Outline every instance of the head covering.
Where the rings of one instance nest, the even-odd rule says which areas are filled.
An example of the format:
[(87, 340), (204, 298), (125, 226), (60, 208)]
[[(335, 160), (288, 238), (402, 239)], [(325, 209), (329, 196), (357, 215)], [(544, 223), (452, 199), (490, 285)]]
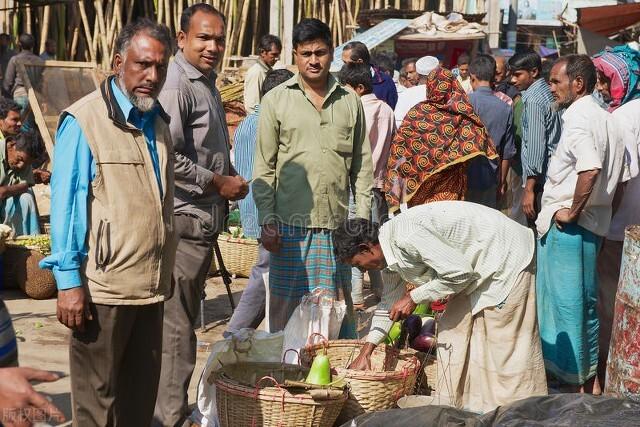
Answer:
[(637, 51), (625, 45), (613, 48), (609, 48), (593, 57), (593, 61), (597, 70), (610, 80), (609, 88), (612, 100), (609, 104), (609, 111), (613, 111), (621, 105), (629, 101), (640, 97), (640, 52)]
[(392, 142), (385, 185), (389, 207), (392, 212), (398, 209), (401, 203), (408, 203), (423, 183), (433, 175), (477, 156), (485, 156), (490, 159), (497, 158), (497, 153), (480, 118), (473, 112), (473, 108), (459, 83), (449, 70), (438, 67), (427, 76), (427, 99), (413, 107), (407, 114)]
[(417, 60), (415, 64), (416, 72), (421, 75), (428, 76), (433, 70), (439, 66), (439, 61), (436, 57), (430, 56), (426, 56)]

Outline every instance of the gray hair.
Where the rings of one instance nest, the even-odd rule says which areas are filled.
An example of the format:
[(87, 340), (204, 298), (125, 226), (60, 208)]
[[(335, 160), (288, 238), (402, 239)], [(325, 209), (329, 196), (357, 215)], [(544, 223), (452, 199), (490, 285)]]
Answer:
[(124, 58), (133, 38), (142, 33), (147, 35), (162, 43), (165, 47), (166, 51), (166, 56), (169, 57), (172, 52), (172, 40), (169, 29), (165, 25), (159, 24), (147, 18), (142, 18), (128, 24), (122, 29), (117, 38), (115, 44), (115, 52)]

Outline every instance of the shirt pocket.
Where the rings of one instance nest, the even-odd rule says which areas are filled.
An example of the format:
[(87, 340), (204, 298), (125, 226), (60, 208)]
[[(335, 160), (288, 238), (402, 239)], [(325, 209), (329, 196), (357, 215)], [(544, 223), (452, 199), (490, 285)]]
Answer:
[(144, 167), (144, 161), (138, 149), (130, 149), (108, 150), (101, 151), (97, 159), (95, 159), (96, 167), (96, 176), (93, 185), (98, 186), (102, 185), (107, 175), (111, 178), (118, 177), (118, 180), (123, 180), (131, 182), (135, 182), (139, 180), (139, 170)]
[(353, 126), (345, 126), (333, 125), (327, 128), (328, 132), (328, 147), (335, 152), (346, 157), (351, 157), (353, 153)]

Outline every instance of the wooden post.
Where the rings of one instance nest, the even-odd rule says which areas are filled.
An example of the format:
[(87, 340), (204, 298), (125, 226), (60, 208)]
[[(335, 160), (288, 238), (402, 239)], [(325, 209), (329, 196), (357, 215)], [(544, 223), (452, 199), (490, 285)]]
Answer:
[(50, 9), (51, 5), (46, 5), (44, 8), (44, 13), (42, 25), (41, 29), (40, 40), (39, 50), (37, 52), (33, 52), (37, 55), (44, 51), (46, 43), (49, 27), (50, 16), (51, 12)]
[(294, 0), (283, 0), (283, 32), (281, 37), (283, 45), (283, 50), (281, 60), (284, 65), (291, 65), (293, 62), (293, 54), (292, 35), (294, 23)]

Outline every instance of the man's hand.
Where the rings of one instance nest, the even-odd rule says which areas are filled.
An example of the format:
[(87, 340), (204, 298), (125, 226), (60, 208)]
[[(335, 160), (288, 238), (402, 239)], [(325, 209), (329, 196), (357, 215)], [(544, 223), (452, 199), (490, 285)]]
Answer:
[(536, 218), (535, 203), (535, 191), (525, 188), (524, 190), (522, 202), (522, 208), (527, 218), (533, 220)]
[(219, 175), (215, 174), (212, 183), (214, 189), (225, 199), (233, 201), (243, 199), (248, 194), (249, 188), (247, 181), (243, 179), (240, 175), (232, 176)]
[(506, 182), (503, 182), (498, 184), (497, 189), (497, 201), (500, 202), (505, 196), (507, 194), (508, 186)]
[(399, 300), (393, 305), (389, 313), (389, 318), (394, 321), (404, 319), (411, 315), (415, 309), (417, 305), (412, 299), (409, 293), (407, 293)]
[(277, 224), (266, 224), (262, 226), (260, 239), (262, 244), (267, 251), (274, 253), (279, 253), (281, 246), (281, 238), (279, 229)]
[(554, 221), (558, 228), (558, 229), (562, 230), (564, 225), (575, 222), (577, 218), (572, 217), (570, 214), (570, 209), (564, 208), (557, 211), (554, 216)]
[(374, 344), (367, 342), (362, 348), (358, 356), (354, 360), (348, 367), (348, 369), (359, 370), (371, 370), (371, 355), (374, 350), (376, 346)]
[(37, 184), (49, 184), (50, 182), (51, 174), (52, 173), (47, 170), (41, 169), (34, 169), (33, 171), (34, 179)]
[(22, 427), (30, 426), (36, 422), (40, 422), (52, 419), (59, 423), (65, 422), (65, 418), (62, 412), (43, 395), (35, 391), (29, 381), (51, 382), (58, 380), (59, 376), (52, 372), (30, 368), (22, 367), (20, 368), (0, 368), (0, 423), (7, 427)]
[(83, 332), (85, 328), (85, 320), (93, 320), (87, 300), (85, 291), (83, 287), (77, 287), (66, 290), (59, 290), (57, 300), (57, 317), (60, 323), (73, 330)]

